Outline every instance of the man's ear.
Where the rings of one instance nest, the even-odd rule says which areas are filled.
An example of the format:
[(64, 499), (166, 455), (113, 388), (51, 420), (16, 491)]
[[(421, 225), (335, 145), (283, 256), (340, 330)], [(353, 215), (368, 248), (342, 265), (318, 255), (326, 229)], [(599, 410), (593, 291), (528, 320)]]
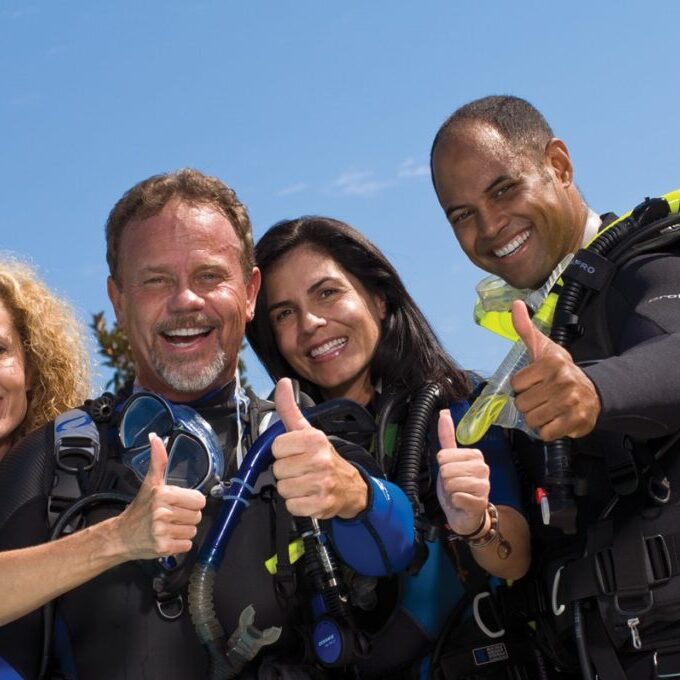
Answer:
[(110, 275), (107, 280), (107, 292), (115, 312), (118, 325), (122, 330), (125, 330), (125, 318), (123, 300), (123, 294), (114, 280)]
[(259, 268), (253, 267), (249, 281), (246, 281), (246, 305), (247, 321), (252, 321), (254, 316), (257, 297), (261, 284), (261, 274)]
[(546, 146), (544, 154), (544, 160), (546, 168), (552, 173), (565, 188), (572, 185), (573, 181), (573, 167), (567, 146), (560, 138), (552, 138)]

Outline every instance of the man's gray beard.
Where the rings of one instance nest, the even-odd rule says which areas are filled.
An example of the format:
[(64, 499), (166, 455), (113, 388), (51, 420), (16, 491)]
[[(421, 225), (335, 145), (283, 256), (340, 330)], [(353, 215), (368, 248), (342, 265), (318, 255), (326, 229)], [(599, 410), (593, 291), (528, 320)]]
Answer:
[(171, 364), (164, 363), (160, 357), (154, 352), (151, 353), (151, 363), (159, 377), (170, 387), (179, 392), (193, 393), (202, 391), (212, 386), (226, 367), (226, 353), (220, 349), (211, 362), (206, 366), (197, 371), (194, 367), (195, 359)]

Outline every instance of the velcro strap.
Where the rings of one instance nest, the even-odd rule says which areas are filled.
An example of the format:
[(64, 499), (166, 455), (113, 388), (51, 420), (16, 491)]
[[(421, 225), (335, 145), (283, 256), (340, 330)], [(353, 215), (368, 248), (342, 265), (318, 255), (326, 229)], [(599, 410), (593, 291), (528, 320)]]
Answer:
[(592, 290), (599, 291), (607, 284), (615, 269), (615, 265), (605, 258), (587, 249), (582, 249), (577, 252), (565, 271), (562, 278), (574, 280), (580, 283), (587, 288)]

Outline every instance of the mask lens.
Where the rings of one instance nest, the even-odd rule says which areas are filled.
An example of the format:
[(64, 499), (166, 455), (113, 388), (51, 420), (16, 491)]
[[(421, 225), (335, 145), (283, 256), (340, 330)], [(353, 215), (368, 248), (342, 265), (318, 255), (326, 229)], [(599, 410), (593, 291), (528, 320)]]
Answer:
[(168, 464), (166, 474), (166, 483), (186, 488), (199, 488), (212, 472), (211, 462), (203, 444), (187, 434), (180, 431), (173, 440), (168, 455)]
[(154, 432), (161, 436), (168, 434), (173, 428), (173, 417), (169, 410), (163, 402), (150, 395), (143, 395), (132, 399), (127, 407), (120, 426), (120, 436), (121, 442), (125, 448), (130, 448), (148, 445), (148, 434)]
[(126, 452), (123, 456), (123, 461), (135, 474), (140, 481), (143, 481), (147, 473), (150, 462), (150, 446), (147, 444), (146, 446), (138, 447)]

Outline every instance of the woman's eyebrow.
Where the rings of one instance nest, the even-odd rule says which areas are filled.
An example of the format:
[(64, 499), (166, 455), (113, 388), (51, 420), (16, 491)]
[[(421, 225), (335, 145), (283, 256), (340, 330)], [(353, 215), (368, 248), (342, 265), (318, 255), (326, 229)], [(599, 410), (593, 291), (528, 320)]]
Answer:
[[(315, 292), (324, 285), (330, 282), (339, 282), (339, 279), (330, 276), (326, 276), (313, 283), (305, 292), (309, 295)], [(270, 304), (267, 308), (268, 313), (278, 308), (294, 305), (293, 300), (284, 299)]]

